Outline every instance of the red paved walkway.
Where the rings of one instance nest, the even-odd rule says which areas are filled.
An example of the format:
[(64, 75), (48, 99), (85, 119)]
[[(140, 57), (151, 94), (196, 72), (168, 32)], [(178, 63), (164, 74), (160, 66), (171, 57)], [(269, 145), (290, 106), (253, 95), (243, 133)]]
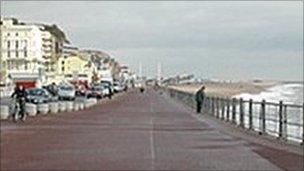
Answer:
[(201, 121), (194, 117), (191, 110), (149, 89), (144, 95), (137, 92), (131, 92), (113, 100), (84, 111), (32, 118), (25, 123), (18, 123), (2, 122), (1, 129), (1, 170), (19, 169), (24, 170), (76, 170), (157, 170), (241, 170), (265, 170), (298, 169), (303, 168), (303, 151), (299, 150), (288, 151), (284, 145), (276, 145), (272, 148), (266, 145), (238, 137), (239, 133), (228, 134), (229, 127), (220, 126), (212, 119), (203, 117)]

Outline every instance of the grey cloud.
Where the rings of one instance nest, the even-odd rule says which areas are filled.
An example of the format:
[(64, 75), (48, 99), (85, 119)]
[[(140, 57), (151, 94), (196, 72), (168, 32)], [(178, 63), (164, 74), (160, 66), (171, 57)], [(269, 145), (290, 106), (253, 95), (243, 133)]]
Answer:
[[(176, 72), (193, 72), (199, 75), (219, 76), (229, 78), (234, 74), (226, 75), (221, 73), (224, 66), (233, 65), (235, 69), (229, 73), (239, 73), (240, 70), (244, 72), (240, 78), (244, 78), (246, 73), (268, 78), (289, 79), (302, 79), (301, 63), (303, 48), (303, 13), (302, 2), (255, 2), (251, 1), (243, 2), (142, 2), (135, 1), (131, 2), (30, 2), (8, 2), (3, 3), (2, 14), (10, 16), (15, 16), (23, 20), (56, 23), (64, 29), (74, 44), (84, 47), (90, 47), (103, 49), (109, 51), (136, 69), (140, 60), (149, 65), (148, 61), (154, 65), (157, 61), (163, 61), (167, 67), (167, 74), (172, 74)], [(266, 58), (273, 61), (268, 63), (268, 67), (277, 72), (273, 73), (268, 69), (261, 71), (261, 67), (265, 67), (264, 62)], [(250, 69), (244, 69), (248, 58), (253, 65)], [(155, 66), (151, 66), (147, 74), (154, 75)], [(293, 58), (288, 65), (284, 61), (288, 58)], [(206, 67), (200, 68), (198, 64)], [(204, 64), (208, 61), (208, 65)]]

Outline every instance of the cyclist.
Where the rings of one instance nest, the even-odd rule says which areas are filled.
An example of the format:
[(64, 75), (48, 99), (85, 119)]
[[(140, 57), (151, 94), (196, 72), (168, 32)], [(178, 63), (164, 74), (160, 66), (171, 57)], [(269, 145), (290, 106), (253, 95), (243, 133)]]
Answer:
[[(19, 85), (15, 90), (11, 96), (13, 98), (16, 100), (16, 110), (18, 110), (14, 112), (14, 119), (16, 121), (20, 115), (23, 122), (24, 120), (25, 122), (25, 95), (26, 97), (25, 92), (25, 90), (23, 86), (21, 85)], [(19, 110), (17, 109), (19, 106)]]

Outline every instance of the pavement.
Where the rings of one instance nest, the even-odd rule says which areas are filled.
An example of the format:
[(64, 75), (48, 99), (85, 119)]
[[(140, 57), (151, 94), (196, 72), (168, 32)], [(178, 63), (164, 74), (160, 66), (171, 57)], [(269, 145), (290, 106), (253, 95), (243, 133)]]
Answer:
[(180, 103), (169, 98), (165, 95), (149, 89), (144, 93), (132, 91), (110, 100), (103, 101), (99, 104), (89, 109), (70, 113), (52, 114), (30, 118), (24, 123), (20, 122), (14, 123), (7, 121), (1, 122), (1, 170), (303, 170), (303, 147), (257, 137), (249, 135), (230, 125), (204, 115), (199, 116), (191, 109)]

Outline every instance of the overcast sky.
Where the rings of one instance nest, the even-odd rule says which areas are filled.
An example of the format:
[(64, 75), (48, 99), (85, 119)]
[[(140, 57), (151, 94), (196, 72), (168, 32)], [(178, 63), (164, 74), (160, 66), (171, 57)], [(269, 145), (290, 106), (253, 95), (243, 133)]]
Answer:
[(136, 1), (130, 2), (105, 2), (100, 1), (82, 2), (78, 1), (70, 2), (49, 2), (1, 1), (1, 15), (8, 17), (14, 17), (26, 22), (39, 22), (56, 24), (65, 31), (72, 44), (78, 47), (100, 49), (106, 51), (125, 64), (129, 65), (133, 70), (138, 71), (139, 62), (143, 67), (143, 74), (150, 76), (155, 76), (158, 62), (162, 63), (162, 71), (164, 75), (171, 75), (187, 73), (192, 73), (199, 77), (226, 79), (250, 79), (255, 78), (293, 80), (303, 80), (303, 2), (299, 1), (287, 2), (241, 2), (237, 1), (231, 2), (172, 2), (140, 2)]

